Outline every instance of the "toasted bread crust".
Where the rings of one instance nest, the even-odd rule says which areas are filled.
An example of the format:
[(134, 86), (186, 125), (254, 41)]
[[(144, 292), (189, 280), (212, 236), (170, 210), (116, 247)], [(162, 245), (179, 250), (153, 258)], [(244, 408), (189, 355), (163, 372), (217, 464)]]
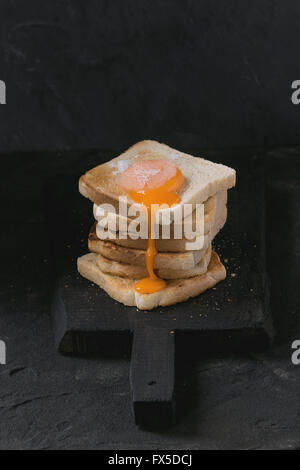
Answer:
[(235, 171), (229, 167), (211, 162), (202, 158), (197, 158), (187, 154), (178, 151), (158, 142), (149, 140), (140, 142), (132, 146), (118, 157), (104, 164), (98, 166), (85, 173), (79, 180), (79, 190), (81, 194), (97, 204), (110, 203), (116, 207), (119, 196), (127, 196), (129, 207), (133, 202), (130, 198), (118, 184), (118, 175), (135, 162), (142, 160), (153, 159), (166, 159), (171, 161), (176, 164), (183, 174), (185, 179), (184, 185), (179, 192), (181, 203), (169, 209), (172, 217), (180, 206), (185, 203), (194, 204), (202, 202), (206, 200), (217, 192), (226, 190), (235, 185)]
[(211, 258), (207, 273), (187, 279), (180, 279), (168, 281), (166, 289), (150, 294), (139, 294), (134, 291), (135, 280), (128, 279), (103, 273), (96, 263), (96, 255), (92, 253), (85, 255), (78, 259), (78, 269), (80, 274), (106, 291), (110, 297), (128, 306), (136, 306), (141, 310), (151, 310), (156, 307), (172, 305), (196, 296), (215, 285), (226, 277), (226, 271), (217, 254), (213, 251)]
[[(148, 274), (146, 266), (138, 266), (130, 264), (127, 264), (111, 260), (99, 254), (96, 258), (96, 262), (101, 271), (108, 274), (131, 279), (141, 279), (148, 276)], [(168, 267), (156, 270), (156, 274), (161, 278), (166, 280), (173, 279), (184, 279), (203, 274), (207, 271), (211, 256), (211, 244), (202, 259), (192, 269), (170, 269)]]
[[(145, 257), (145, 250), (132, 249), (120, 246), (112, 242), (99, 240), (95, 234), (90, 237), (88, 245), (90, 251), (102, 255), (108, 259), (136, 266), (146, 266)], [(205, 254), (205, 250), (191, 250), (187, 252), (178, 252), (174, 253), (160, 252), (155, 256), (154, 265), (155, 269), (163, 268), (178, 269), (192, 269), (202, 259)]]

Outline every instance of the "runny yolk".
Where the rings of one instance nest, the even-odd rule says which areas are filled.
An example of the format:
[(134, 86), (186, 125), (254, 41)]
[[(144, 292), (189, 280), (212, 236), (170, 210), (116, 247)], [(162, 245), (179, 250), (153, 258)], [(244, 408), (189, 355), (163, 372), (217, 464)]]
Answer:
[(152, 231), (151, 204), (166, 204), (171, 206), (180, 202), (180, 198), (177, 192), (183, 184), (184, 178), (180, 170), (172, 163), (166, 160), (143, 160), (134, 164), (121, 174), (118, 182), (121, 187), (127, 191), (134, 202), (141, 204), (147, 209), (148, 219), (148, 245), (146, 253), (146, 265), (148, 273), (148, 277), (142, 279), (136, 283), (134, 287), (135, 291), (141, 294), (148, 294), (156, 292), (166, 287), (166, 282), (155, 274), (154, 269), (154, 259), (157, 253), (156, 244), (155, 240), (151, 235)]

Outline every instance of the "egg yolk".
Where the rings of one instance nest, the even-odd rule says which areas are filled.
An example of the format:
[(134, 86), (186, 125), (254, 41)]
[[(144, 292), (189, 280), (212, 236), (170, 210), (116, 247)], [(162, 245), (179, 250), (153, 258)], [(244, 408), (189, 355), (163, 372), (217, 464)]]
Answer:
[(156, 244), (155, 239), (152, 238), (152, 227), (151, 208), (152, 204), (166, 204), (171, 206), (180, 202), (180, 198), (177, 192), (182, 186), (184, 182), (184, 178), (181, 172), (172, 162), (165, 160), (144, 160), (136, 163), (131, 166), (120, 175), (118, 183), (121, 187), (127, 191), (134, 202), (141, 204), (147, 209), (148, 219), (148, 245), (146, 253), (146, 265), (148, 273), (148, 277), (142, 279), (136, 283), (134, 287), (135, 291), (141, 294), (148, 294), (156, 292), (166, 287), (166, 282), (155, 274), (154, 269), (154, 259), (157, 253)]

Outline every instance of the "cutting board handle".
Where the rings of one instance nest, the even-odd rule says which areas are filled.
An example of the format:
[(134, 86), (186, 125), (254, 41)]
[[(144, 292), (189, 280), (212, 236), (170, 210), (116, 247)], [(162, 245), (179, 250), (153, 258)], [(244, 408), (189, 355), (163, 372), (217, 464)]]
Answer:
[(154, 427), (167, 426), (173, 423), (175, 416), (174, 397), (175, 375), (175, 332), (165, 328), (145, 326), (136, 328), (134, 332), (130, 374), (130, 380), (133, 397), (133, 407), (136, 424), (145, 427)]

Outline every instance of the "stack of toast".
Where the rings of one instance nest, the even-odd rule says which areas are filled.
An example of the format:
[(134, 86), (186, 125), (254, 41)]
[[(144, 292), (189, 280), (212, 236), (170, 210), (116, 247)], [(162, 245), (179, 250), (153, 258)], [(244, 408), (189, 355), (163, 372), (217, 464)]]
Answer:
[[(136, 144), (116, 158), (89, 171), (80, 178), (79, 189), (82, 195), (90, 199), (94, 204), (94, 215), (96, 220), (89, 234), (88, 246), (90, 252), (78, 259), (78, 269), (80, 274), (105, 290), (110, 297), (128, 306), (134, 306), (142, 310), (150, 310), (156, 307), (172, 305), (198, 295), (215, 285), (226, 277), (226, 271), (212, 245), (214, 238), (224, 225), (227, 217), (227, 190), (235, 185), (235, 170), (228, 167), (186, 154), (154, 141), (144, 141)], [(124, 228), (129, 234), (133, 219), (130, 215), (120, 214), (120, 198), (126, 197), (128, 209), (133, 202), (128, 192), (119, 183), (120, 176), (129, 168), (147, 159), (149, 164), (157, 160), (167, 161), (178, 169), (184, 177), (184, 181), (178, 192), (179, 202), (167, 208), (157, 209), (160, 214), (168, 212), (170, 224), (169, 238), (165, 239), (159, 226), (156, 241), (156, 254), (154, 258), (154, 274), (165, 281), (165, 287), (149, 293), (138, 292), (135, 288), (139, 280), (145, 278), (149, 272), (146, 255), (149, 239), (135, 236), (123, 236)], [(196, 230), (194, 239), (186, 239), (184, 233), (179, 239), (175, 228), (181, 219), (183, 223), (189, 218), (192, 227), (198, 227), (196, 205), (203, 205), (201, 225), (201, 233)], [(188, 215), (182, 210), (184, 205), (189, 205)]]

